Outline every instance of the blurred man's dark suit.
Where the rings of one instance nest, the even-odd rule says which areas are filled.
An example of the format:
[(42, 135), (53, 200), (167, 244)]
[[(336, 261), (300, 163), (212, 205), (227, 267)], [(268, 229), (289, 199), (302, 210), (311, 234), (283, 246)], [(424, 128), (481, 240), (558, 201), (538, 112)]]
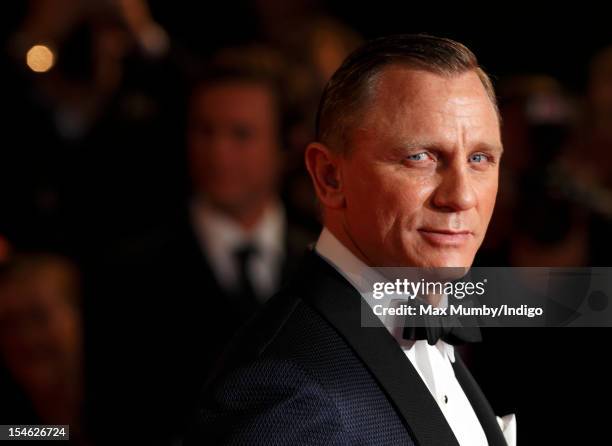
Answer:
[[(383, 445), (458, 445), (457, 441), (443, 414), (420, 377), (397, 343), (356, 290), (330, 265), (315, 252), (309, 252), (291, 283), (268, 303), (266, 309), (235, 339), (215, 377), (208, 382), (193, 424), (185, 439), (185, 445), (232, 444), (264, 445), (277, 444), (345, 445), (352, 444)], [(505, 445), (505, 440), (490, 406), (458, 355), (453, 366), (457, 377), (482, 425), (490, 445)], [(375, 327), (362, 328), (362, 312)]]
[[(261, 307), (260, 303), (238, 293), (227, 292), (219, 283), (195, 233), (190, 216), (186, 211), (163, 228), (122, 246), (119, 254), (113, 250), (105, 264), (97, 266), (94, 278), (89, 281), (89, 301), (86, 306), (86, 334), (87, 350), (86, 366), (90, 396), (88, 412), (93, 429), (105, 438), (118, 438), (104, 423), (112, 422), (125, 438), (146, 439), (146, 444), (165, 444), (181, 430), (183, 421), (193, 404), (205, 377), (225, 345), (242, 325)], [(288, 223), (284, 236), (285, 256), (282, 266), (281, 282), (290, 274), (311, 239), (297, 227)]]

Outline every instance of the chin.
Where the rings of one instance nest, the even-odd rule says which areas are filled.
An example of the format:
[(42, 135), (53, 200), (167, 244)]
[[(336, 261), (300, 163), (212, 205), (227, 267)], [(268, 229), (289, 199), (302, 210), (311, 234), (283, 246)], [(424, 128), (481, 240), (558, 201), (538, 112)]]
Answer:
[(423, 255), (418, 258), (411, 257), (409, 261), (404, 263), (413, 267), (428, 268), (459, 268), (466, 269), (470, 268), (473, 262), (474, 255), (467, 255), (459, 253), (432, 253), (429, 255)]

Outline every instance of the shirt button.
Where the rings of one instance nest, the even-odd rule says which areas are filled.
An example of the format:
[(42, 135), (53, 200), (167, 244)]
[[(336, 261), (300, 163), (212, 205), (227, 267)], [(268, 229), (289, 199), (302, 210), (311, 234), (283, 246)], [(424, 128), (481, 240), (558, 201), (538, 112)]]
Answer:
[(444, 402), (445, 404), (448, 403), (448, 396), (446, 395), (444, 395)]

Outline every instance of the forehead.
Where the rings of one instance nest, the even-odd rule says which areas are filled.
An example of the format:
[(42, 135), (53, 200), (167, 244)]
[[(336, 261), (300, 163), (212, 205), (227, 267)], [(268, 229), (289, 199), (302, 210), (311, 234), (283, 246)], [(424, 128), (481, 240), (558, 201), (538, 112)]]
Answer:
[(499, 123), (497, 113), (477, 73), (472, 71), (456, 75), (442, 75), (400, 66), (389, 66), (382, 71), (375, 82), (360, 123), (356, 130), (362, 136), (369, 134), (378, 138), (383, 136), (454, 139), (460, 131), (466, 138), (487, 140), (489, 144), (499, 144)]

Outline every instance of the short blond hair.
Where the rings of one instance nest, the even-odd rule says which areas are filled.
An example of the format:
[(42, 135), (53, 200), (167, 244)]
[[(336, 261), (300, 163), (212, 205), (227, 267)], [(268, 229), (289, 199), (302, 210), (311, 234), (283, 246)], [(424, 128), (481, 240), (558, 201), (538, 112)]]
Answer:
[(316, 119), (316, 140), (336, 151), (348, 151), (347, 134), (362, 110), (372, 91), (375, 83), (383, 69), (389, 66), (398, 64), (446, 76), (453, 76), (473, 71), (477, 73), (499, 116), (495, 91), (490, 78), (480, 66), (474, 53), (462, 44), (450, 39), (421, 34), (404, 34), (378, 38), (367, 42), (348, 56), (326, 85), (320, 101)]

